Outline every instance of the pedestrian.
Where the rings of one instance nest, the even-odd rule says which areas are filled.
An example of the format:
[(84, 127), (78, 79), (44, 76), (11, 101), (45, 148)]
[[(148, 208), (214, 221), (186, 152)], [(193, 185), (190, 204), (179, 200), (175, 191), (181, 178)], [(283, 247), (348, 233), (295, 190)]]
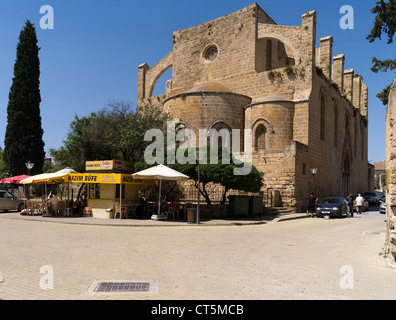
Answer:
[(346, 201), (348, 206), (348, 210), (347, 217), (352, 218), (353, 218), (354, 212), (353, 214), (353, 209), (354, 203), (352, 193), (348, 193), (350, 194), (346, 197)]
[(312, 192), (311, 194), (307, 199), (307, 214), (311, 214), (311, 217), (313, 217), (313, 215), (315, 212), (315, 206), (318, 201), (318, 200), (314, 195)]
[(365, 200), (361, 195), (362, 194), (358, 194), (358, 197), (355, 199), (356, 209), (357, 214), (361, 214), (362, 212), (363, 205)]

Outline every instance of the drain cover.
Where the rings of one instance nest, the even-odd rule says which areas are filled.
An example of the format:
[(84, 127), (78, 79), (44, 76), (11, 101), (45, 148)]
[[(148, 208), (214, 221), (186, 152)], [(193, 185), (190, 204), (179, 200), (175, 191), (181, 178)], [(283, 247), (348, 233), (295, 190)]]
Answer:
[(150, 288), (150, 283), (146, 282), (103, 282), (99, 284), (100, 285), (96, 288), (95, 292), (148, 292)]
[(95, 280), (88, 289), (87, 295), (91, 296), (98, 295), (107, 295), (130, 294), (158, 294), (158, 280)]

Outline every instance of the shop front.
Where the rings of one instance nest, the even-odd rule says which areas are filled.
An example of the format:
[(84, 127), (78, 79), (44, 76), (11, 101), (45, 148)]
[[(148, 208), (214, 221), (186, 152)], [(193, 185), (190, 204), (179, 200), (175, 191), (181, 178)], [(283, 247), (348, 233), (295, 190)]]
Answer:
[(116, 207), (133, 208), (133, 206), (138, 204), (139, 196), (139, 185), (151, 185), (155, 182), (148, 180), (138, 179), (134, 179), (131, 174), (119, 173), (71, 173), (65, 177), (65, 183), (71, 183), (86, 184), (85, 195), (87, 202), (87, 207), (91, 208), (93, 217), (107, 219), (113, 218), (116, 212)]

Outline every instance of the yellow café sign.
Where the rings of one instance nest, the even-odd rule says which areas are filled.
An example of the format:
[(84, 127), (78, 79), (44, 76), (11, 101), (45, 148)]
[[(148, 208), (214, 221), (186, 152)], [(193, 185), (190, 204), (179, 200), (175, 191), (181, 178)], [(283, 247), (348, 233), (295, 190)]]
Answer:
[(134, 179), (131, 174), (122, 174), (110, 173), (106, 174), (106, 173), (101, 174), (91, 173), (72, 173), (65, 176), (65, 183), (95, 183), (118, 184), (154, 184), (154, 180)]
[(103, 161), (86, 161), (86, 171), (92, 171), (97, 170), (95, 171), (110, 170), (122, 170), (134, 172), (134, 164), (130, 162), (118, 160), (105, 160)]

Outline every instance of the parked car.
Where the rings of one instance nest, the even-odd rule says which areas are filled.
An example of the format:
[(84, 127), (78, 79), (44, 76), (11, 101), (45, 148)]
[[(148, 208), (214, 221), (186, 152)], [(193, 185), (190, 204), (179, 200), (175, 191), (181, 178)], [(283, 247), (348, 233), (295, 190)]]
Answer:
[(4, 190), (0, 190), (0, 210), (4, 211), (13, 210), (21, 211), (25, 208), (25, 204), (23, 199), (15, 197), (14, 195), (9, 192)]
[(337, 216), (342, 217), (343, 215), (347, 215), (347, 210), (348, 210), (346, 202), (346, 199), (342, 197), (328, 197), (323, 199), (322, 199), (317, 206), (316, 210), (316, 214), (318, 218), (326, 216), (331, 217)]
[(379, 208), (379, 212), (382, 214), (386, 214), (386, 206), (387, 206), (385, 202), (381, 202)]
[(375, 192), (365, 192), (362, 196), (364, 199), (368, 201), (370, 205), (378, 205), (380, 202), (380, 197), (379, 193)]
[(385, 193), (381, 192), (377, 192), (379, 195), (380, 202), (386, 202), (386, 197)]

